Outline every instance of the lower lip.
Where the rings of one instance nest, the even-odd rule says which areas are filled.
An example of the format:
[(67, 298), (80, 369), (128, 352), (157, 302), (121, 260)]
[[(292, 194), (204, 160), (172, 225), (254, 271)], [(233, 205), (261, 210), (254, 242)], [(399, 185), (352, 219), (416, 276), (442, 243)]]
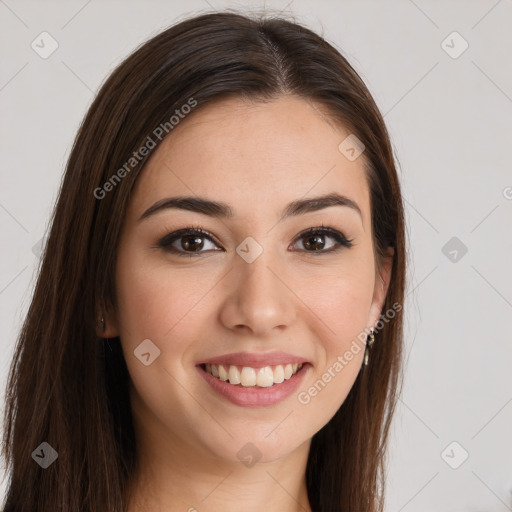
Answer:
[(274, 405), (286, 399), (297, 389), (311, 365), (308, 363), (304, 363), (301, 369), (290, 378), (279, 384), (275, 384), (270, 387), (244, 387), (240, 385), (233, 385), (214, 377), (203, 369), (201, 366), (196, 366), (200, 374), (213, 389), (215, 391), (234, 404), (247, 407), (258, 407)]

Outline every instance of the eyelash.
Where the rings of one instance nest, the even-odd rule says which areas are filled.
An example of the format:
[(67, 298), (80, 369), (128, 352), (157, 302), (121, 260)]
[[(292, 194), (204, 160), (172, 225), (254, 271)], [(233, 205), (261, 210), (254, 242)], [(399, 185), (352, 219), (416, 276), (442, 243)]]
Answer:
[[(200, 256), (203, 251), (189, 252), (171, 247), (172, 243), (181, 237), (193, 235), (203, 238), (207, 238), (217, 245), (211, 234), (197, 226), (186, 226), (186, 227), (168, 234), (159, 240), (156, 247), (161, 248), (168, 252), (175, 254), (181, 257), (191, 257)], [(329, 254), (337, 252), (343, 248), (351, 248), (353, 245), (353, 239), (347, 239), (344, 234), (328, 226), (323, 225), (311, 228), (301, 233), (295, 238), (294, 243), (299, 240), (306, 237), (319, 234), (333, 238), (339, 245), (335, 247), (327, 250), (310, 251), (303, 249), (302, 251), (312, 255), (316, 257), (323, 254)]]

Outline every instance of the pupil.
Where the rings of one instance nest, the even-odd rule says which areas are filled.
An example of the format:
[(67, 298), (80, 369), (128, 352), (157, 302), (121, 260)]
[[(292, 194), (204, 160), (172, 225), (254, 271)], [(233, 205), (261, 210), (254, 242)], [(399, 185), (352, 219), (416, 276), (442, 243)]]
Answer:
[(307, 242), (305, 243), (305, 247), (307, 248), (311, 248), (311, 247), (316, 245), (317, 244), (315, 242), (311, 242), (311, 240), (320, 240), (320, 242), (316, 242), (321, 245), (319, 246), (321, 247), (313, 247), (315, 251), (316, 250), (322, 249), (325, 245), (323, 241), (321, 239), (324, 237), (321, 235), (314, 235), (316, 236), (311, 236), (307, 237)]
[[(201, 243), (202, 239), (201, 237), (194, 235), (190, 235), (192, 236), (188, 236), (184, 237), (185, 241), (182, 245), (184, 249), (192, 249), (192, 251), (196, 252), (200, 250), (204, 244), (204, 243), (205, 242)], [(200, 247), (193, 248), (195, 247), (192, 246), (191, 248), (191, 244), (195, 244), (197, 243)], [(192, 242), (189, 241), (192, 240)]]

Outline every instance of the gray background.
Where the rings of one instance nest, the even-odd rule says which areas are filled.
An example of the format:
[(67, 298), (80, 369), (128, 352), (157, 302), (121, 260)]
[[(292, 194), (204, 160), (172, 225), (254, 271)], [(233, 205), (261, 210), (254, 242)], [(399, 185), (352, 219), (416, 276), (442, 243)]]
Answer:
[[(406, 204), (410, 254), (409, 280), (406, 307), (406, 379), (395, 419), (389, 462), (387, 511), (512, 511), (512, 349), (511, 338), (512, 316), (511, 227), (512, 199), (511, 147), (512, 137), (511, 0), (433, 2), (424, 0), (294, 2), (265, 2), (274, 12), (281, 9), (325, 36), (343, 52), (365, 80), (385, 116), (396, 151)], [(0, 262), (0, 373), (3, 401), (5, 382), (19, 328), (30, 301), (38, 262), (38, 252), (76, 130), (96, 91), (111, 70), (139, 44), (166, 27), (192, 14), (226, 7), (262, 9), (263, 3), (208, 1), (125, 1), (37, 2), (0, 0), (0, 41), (3, 56), (0, 72), (1, 139), (0, 206), (1, 245)], [(45, 60), (31, 48), (32, 41), (40, 45), (45, 30), (59, 43), (56, 51)], [(0, 496), (5, 495), (5, 480), (0, 488)]]

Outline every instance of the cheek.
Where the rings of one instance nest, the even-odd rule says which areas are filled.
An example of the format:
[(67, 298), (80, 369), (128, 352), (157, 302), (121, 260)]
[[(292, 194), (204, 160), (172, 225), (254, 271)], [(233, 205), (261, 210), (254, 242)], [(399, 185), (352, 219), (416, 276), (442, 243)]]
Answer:
[(366, 326), (373, 296), (374, 281), (372, 264), (362, 259), (357, 262), (349, 262), (338, 267), (335, 272), (326, 272), (320, 269), (309, 275), (307, 280), (303, 281), (299, 295), (308, 298), (304, 301), (314, 314), (309, 315), (316, 323), (313, 331), (319, 334), (318, 338), (322, 342), (330, 360), (333, 356), (333, 352), (340, 352), (352, 339), (357, 337)]
[(369, 307), (370, 307), (372, 294), (369, 284), (361, 281), (356, 278), (349, 278), (345, 279), (337, 277), (328, 280), (322, 291), (309, 292), (309, 299), (306, 303), (313, 308), (315, 313), (326, 323), (326, 327), (330, 327), (332, 330), (331, 334), (345, 334), (351, 325), (358, 326), (365, 322)]
[(120, 332), (132, 340), (149, 338), (162, 342), (178, 330), (181, 322), (193, 308), (205, 285), (198, 280), (191, 279), (191, 272), (170, 271), (169, 267), (160, 262), (150, 262), (136, 251), (127, 250), (124, 254), (132, 254), (130, 258), (119, 257), (116, 281), (118, 304), (118, 316)]
[(310, 311), (309, 315), (310, 323), (309, 328), (315, 335), (317, 346), (316, 356), (317, 364), (314, 373), (300, 389), (297, 398), (303, 413), (319, 428), (327, 423), (343, 403), (349, 393), (360, 370), (364, 353), (365, 330), (373, 294), (373, 267), (367, 262), (350, 266), (350, 271), (344, 271), (341, 267), (329, 276), (319, 272), (316, 276), (316, 286), (310, 289), (306, 303)]
[[(124, 251), (129, 257), (119, 256), (116, 281), (118, 304), (117, 316), (119, 325), (119, 331), (125, 359), (135, 388), (149, 408), (165, 416), (167, 409), (171, 410), (185, 408), (190, 397), (177, 382), (184, 382), (191, 377), (184, 369), (182, 362), (196, 338), (196, 329), (202, 324), (201, 311), (197, 304), (199, 300), (213, 284), (205, 275), (203, 279), (192, 279), (193, 271), (170, 270), (169, 264), (151, 261), (140, 251), (133, 249)], [(149, 351), (150, 364), (146, 365), (136, 356)], [(166, 416), (165, 421), (175, 425), (179, 422)], [(150, 340), (151, 344), (145, 341), (145, 345), (141, 345), (144, 340)], [(143, 351), (140, 347), (147, 347)]]

